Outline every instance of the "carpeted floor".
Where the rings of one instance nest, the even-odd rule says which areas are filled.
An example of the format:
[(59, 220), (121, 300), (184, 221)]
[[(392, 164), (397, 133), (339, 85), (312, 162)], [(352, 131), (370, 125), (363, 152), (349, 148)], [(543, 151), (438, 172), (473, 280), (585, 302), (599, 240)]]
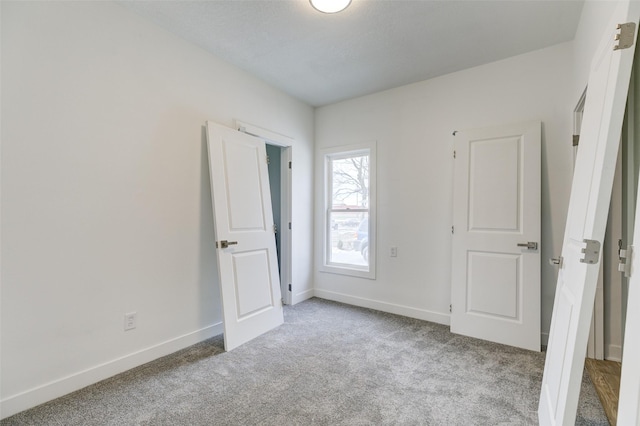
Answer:
[[(312, 298), (295, 306), (286, 307), (284, 325), (228, 353), (223, 352), (222, 335), (1, 421), (2, 425), (369, 425), (537, 425), (537, 407), (545, 355), (450, 334), (446, 326)], [(585, 375), (580, 398), (577, 425), (609, 425), (592, 384)]]

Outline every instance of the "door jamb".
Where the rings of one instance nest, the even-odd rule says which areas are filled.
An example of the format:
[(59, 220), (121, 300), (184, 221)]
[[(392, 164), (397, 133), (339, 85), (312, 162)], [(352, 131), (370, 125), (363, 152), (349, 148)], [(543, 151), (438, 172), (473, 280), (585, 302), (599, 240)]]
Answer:
[[(626, 150), (623, 157), (624, 165), (623, 179), (625, 183), (625, 188), (623, 206), (624, 211), (623, 218), (623, 235), (624, 245), (636, 244), (633, 240), (634, 228), (640, 224), (634, 223), (638, 182), (637, 170), (638, 156), (636, 139), (638, 138), (638, 125), (639, 121), (636, 117), (640, 96), (638, 92), (640, 85), (638, 84), (640, 64), (640, 58), (637, 44), (628, 96), (625, 120), (626, 125), (623, 129), (622, 144), (621, 150)], [(621, 299), (621, 347), (620, 359), (624, 350), (624, 341), (626, 330), (626, 319), (628, 308), (627, 304), (629, 287), (629, 278), (625, 274), (622, 278)]]
[(281, 257), (280, 259), (281, 265), (280, 275), (282, 300), (284, 304), (292, 304), (292, 232), (291, 228), (292, 216), (292, 179), (290, 166), (292, 159), (293, 144), (294, 140), (291, 138), (263, 128), (235, 119), (235, 128), (239, 131), (258, 137), (271, 145), (281, 147), (281, 223), (289, 226), (282, 226), (280, 232), (280, 237), (281, 245), (280, 249)]
[[(604, 359), (604, 320), (603, 316), (604, 310), (604, 282), (603, 267), (601, 263), (599, 272), (593, 311), (587, 347), (587, 357), (595, 359)], [(573, 168), (575, 168), (580, 133), (585, 103), (588, 88), (586, 86), (574, 110), (573, 131)]]

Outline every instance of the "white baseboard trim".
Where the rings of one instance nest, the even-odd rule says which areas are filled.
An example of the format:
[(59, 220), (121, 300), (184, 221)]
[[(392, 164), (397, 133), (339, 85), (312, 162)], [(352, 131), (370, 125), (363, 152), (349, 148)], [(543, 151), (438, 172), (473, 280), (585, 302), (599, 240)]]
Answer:
[(314, 297), (314, 289), (310, 289), (296, 294), (295, 293), (292, 297), (292, 305), (294, 305), (303, 301), (311, 298)]
[(611, 361), (621, 362), (622, 360), (622, 347), (619, 345), (608, 344), (607, 347), (606, 355), (605, 359)]
[(362, 307), (378, 310), (384, 312), (390, 313), (446, 325), (450, 325), (450, 315), (427, 310), (400, 305), (364, 298), (344, 294), (315, 288), (314, 293), (316, 297)]
[(0, 419), (2, 419), (75, 391), (133, 368), (139, 366), (187, 347), (219, 334), (223, 333), (223, 324), (220, 322), (195, 331), (158, 344), (73, 374), (6, 398), (0, 401)]

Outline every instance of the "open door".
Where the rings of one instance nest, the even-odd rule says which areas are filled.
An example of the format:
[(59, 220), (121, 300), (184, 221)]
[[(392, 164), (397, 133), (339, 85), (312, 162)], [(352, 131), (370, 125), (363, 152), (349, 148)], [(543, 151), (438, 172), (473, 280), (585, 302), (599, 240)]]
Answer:
[(451, 332), (536, 351), (540, 351), (540, 250), (541, 122), (530, 122), (521, 124), (474, 130), (455, 132), (454, 202), (454, 224), (452, 266), (452, 299)]
[[(293, 304), (297, 301), (294, 297), (295, 284), (292, 279), (292, 206), (293, 202), (292, 185), (292, 165), (294, 140), (289, 137), (243, 121), (235, 120), (235, 128), (239, 131), (259, 138), (267, 143), (267, 154), (270, 147), (279, 150), (279, 155), (275, 154), (274, 163), (280, 164), (279, 172), (273, 171), (279, 175), (279, 196), (280, 202), (279, 206), (272, 205), (274, 214), (279, 209), (280, 223), (277, 229), (279, 243), (277, 247), (280, 266), (280, 275), (282, 299), (284, 304)], [(269, 176), (271, 174), (273, 163), (268, 162)], [(273, 184), (270, 184), (272, 195), (275, 190)], [(272, 204), (274, 199), (272, 196)]]
[(634, 44), (640, 2), (619, 2), (607, 31), (596, 52), (591, 67), (580, 142), (573, 179), (562, 251), (538, 413), (540, 425), (574, 425), (583, 370), (589, 330), (601, 257), (600, 247), (604, 237), (629, 82), (634, 52), (630, 47)]
[(229, 351), (242, 344), (282, 324), (283, 312), (275, 242), (265, 144), (263, 140), (207, 121), (207, 134), (218, 266), (222, 300), (225, 350)]

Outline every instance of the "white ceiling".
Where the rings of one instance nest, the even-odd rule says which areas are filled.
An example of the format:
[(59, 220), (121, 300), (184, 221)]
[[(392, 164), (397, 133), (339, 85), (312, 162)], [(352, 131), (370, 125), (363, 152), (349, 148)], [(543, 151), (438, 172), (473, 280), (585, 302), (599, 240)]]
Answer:
[(457, 1), (409, 0), (355, 0), (346, 11), (331, 16), (313, 10), (307, 0), (214, 0), (202, 1), (170, 0), (166, 1), (120, 1), (125, 7), (297, 98), (313, 106), (319, 106), (427, 79), (553, 45), (573, 39), (583, 5), (583, 0), (490, 1), (486, 0)]

